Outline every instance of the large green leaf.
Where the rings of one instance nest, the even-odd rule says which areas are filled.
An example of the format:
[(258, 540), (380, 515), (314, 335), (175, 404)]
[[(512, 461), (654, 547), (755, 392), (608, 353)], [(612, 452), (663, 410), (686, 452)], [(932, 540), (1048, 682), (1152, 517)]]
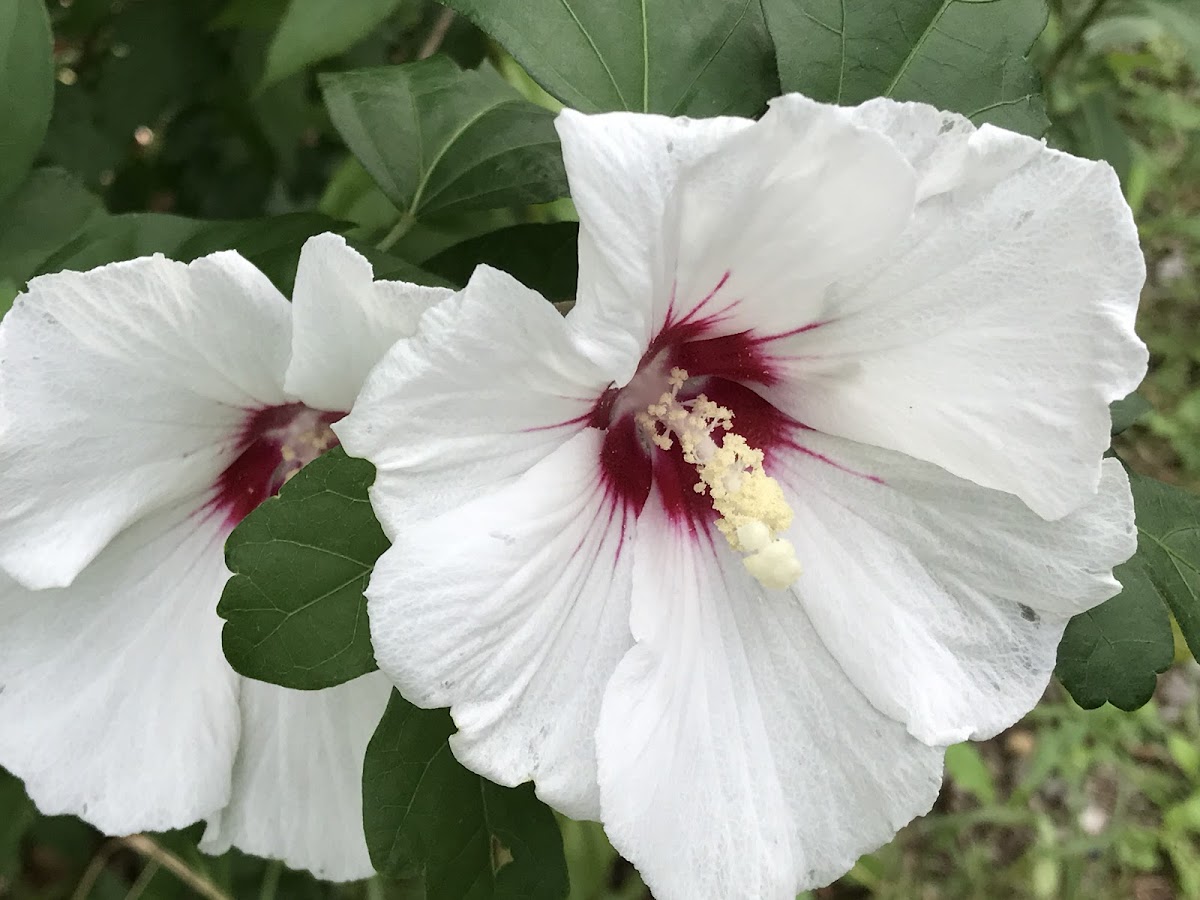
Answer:
[(441, 56), (404, 65), (326, 74), (319, 80), (332, 120), (353, 153), (410, 223), (426, 215), (467, 212), (546, 202), (567, 195), (567, 184), (552, 113), (524, 99), (492, 70), (460, 71), (452, 61)]
[(977, 123), (988, 122), (1038, 137), (1048, 126), (1038, 78), (1025, 56), (1045, 25), (1048, 14), (1043, 0), (761, 0), (776, 49), (780, 79), (785, 91), (799, 91), (819, 100), (850, 105), (880, 96), (919, 101), (964, 114)]
[(759, 0), (486, 0), (443, 0), (446, 5), (464, 14), (505, 47), (543, 88), (567, 105), (585, 111), (629, 110), (691, 116), (756, 115), (778, 91), (778, 81), (772, 68), (770, 43)]
[(41, 263), (74, 238), (90, 222), (105, 217), (101, 203), (72, 176), (59, 169), (39, 169), (32, 172), (8, 200), (0, 204), (0, 223), (7, 223), (9, 227), (0, 227), (0, 277), (21, 285), (39, 269)]
[(556, 900), (567, 896), (568, 882), (561, 835), (551, 811), (536, 799), (530, 784), (514, 789), (500, 787), (466, 770), (454, 759), (447, 742), (454, 729), (447, 711), (415, 708), (394, 691), (389, 706), (367, 749), (363, 777), (365, 834), (373, 863), (384, 876), (423, 878), (425, 900)]
[(234, 575), (226, 584), (217, 612), (224, 618), (223, 645), (227, 659), (238, 672), (249, 677), (296, 689), (320, 689), (345, 682), (376, 669), (369, 633), (363, 592), (375, 562), (388, 544), (371, 510), (367, 490), (374, 478), (374, 468), (364, 460), (350, 458), (337, 448), (302, 468), (275, 497), (267, 500), (242, 521), (226, 541), (226, 563)]
[(22, 182), (33, 163), (49, 124), (53, 100), (53, 66), (51, 54), (51, 33), (44, 0), (4, 0), (0, 5), (0, 200), (4, 199)]
[(408, 0), (300, 0), (291, 0), (270, 45), (262, 84), (269, 85), (300, 71), (312, 63), (342, 52), (368, 34)]
[(1123, 709), (1134, 709), (1145, 703), (1153, 693), (1156, 674), (1167, 669), (1173, 658), (1173, 639), (1167, 610), (1173, 614), (1192, 653), (1200, 655), (1200, 497), (1153, 479), (1130, 473), (1137, 517), (1138, 548), (1134, 557), (1115, 571), (1124, 588), (1121, 593), (1101, 606), (1072, 619), (1060, 645), (1057, 675), (1080, 705), (1091, 709), (1107, 701)]

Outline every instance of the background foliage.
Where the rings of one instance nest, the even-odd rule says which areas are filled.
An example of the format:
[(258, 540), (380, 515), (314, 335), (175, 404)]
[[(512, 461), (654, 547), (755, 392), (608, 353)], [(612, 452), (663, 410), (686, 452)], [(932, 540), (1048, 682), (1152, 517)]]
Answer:
[[(1137, 216), (1150, 270), (1139, 326), (1154, 355), (1143, 393), (1114, 410), (1115, 449), (1135, 472), (1140, 553), (1120, 570), (1123, 594), (1072, 623), (1060, 652), (1058, 683), (1024, 722), (992, 741), (950, 749), (946, 787), (935, 810), (818, 897), (1087, 897), (1151, 899), (1200, 896), (1200, 635), (1200, 500), (1187, 490), (1200, 487), (1200, 323), (1195, 306), (1200, 264), (1200, 1), (1168, 0), (452, 0), (3, 0), (0, 24), (0, 312), (32, 276), (160, 251), (184, 260), (233, 246), (289, 291), (299, 247), (308, 235), (337, 229), (373, 260), (378, 276), (456, 285), (481, 261), (502, 267), (557, 301), (574, 294), (576, 225), (552, 121), (558, 105), (696, 115), (756, 115), (781, 88), (844, 104), (882, 95), (931, 102), (1113, 164)], [(36, 900), (208, 897), (291, 898), (645, 898), (645, 888), (593, 825), (555, 820), (527, 789), (498, 789), (457, 766), (445, 750), (448, 716), (414, 709), (395, 695), (367, 758), (367, 794), (404, 800), (407, 815), (367, 803), (366, 830), (380, 878), (337, 887), (234, 852), (213, 860), (195, 850), (199, 830), (107, 841), (77, 819), (37, 816), (16, 780), (0, 772), (0, 896)], [(371, 468), (334, 454), (312, 464), (237, 529), (227, 552), (234, 577), (222, 600), (226, 654), (242, 673), (295, 687), (334, 685), (374, 667), (362, 627), (361, 588), (384, 542), (364, 500)], [(346, 524), (334, 537), (311, 529), (312, 509)], [(404, 773), (415, 764), (433, 770), (437, 794)], [(282, 535), (298, 556), (284, 556), (272, 542)]]

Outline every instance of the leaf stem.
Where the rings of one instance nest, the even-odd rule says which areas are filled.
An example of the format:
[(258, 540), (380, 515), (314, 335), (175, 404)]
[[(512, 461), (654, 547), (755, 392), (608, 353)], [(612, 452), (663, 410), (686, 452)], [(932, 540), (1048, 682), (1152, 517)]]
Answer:
[(167, 869), (196, 893), (208, 900), (234, 900), (204, 876), (190, 868), (182, 859), (164, 848), (146, 835), (137, 834), (118, 839), (119, 843)]
[(393, 227), (379, 242), (377, 246), (379, 250), (384, 251), (388, 250), (398, 242), (409, 230), (416, 221), (416, 217), (410, 212), (404, 212)]
[(1057, 45), (1045, 67), (1043, 74), (1043, 80), (1048, 83), (1068, 55), (1082, 39), (1087, 30), (1096, 20), (1110, 0), (1093, 0), (1091, 5)]

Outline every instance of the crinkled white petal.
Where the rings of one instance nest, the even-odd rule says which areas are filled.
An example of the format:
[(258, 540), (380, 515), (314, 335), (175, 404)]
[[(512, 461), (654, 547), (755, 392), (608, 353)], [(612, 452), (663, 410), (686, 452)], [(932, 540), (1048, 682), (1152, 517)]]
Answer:
[(77, 815), (109, 835), (182, 828), (214, 812), (229, 802), (231, 770), (238, 739), (238, 684), (221, 651), (216, 603), (226, 576), (218, 525), (178, 512), (149, 517), (118, 537), (69, 588), (31, 592), (6, 579), (0, 589), (0, 764), (24, 780), (28, 792), (43, 813)]
[(581, 222), (579, 296), (570, 320), (594, 341), (628, 347), (629, 370), (618, 381), (624, 384), (651, 337), (666, 323), (716, 318), (727, 334), (753, 328), (761, 334), (788, 331), (817, 320), (827, 310), (826, 292), (834, 281), (858, 270), (898, 237), (911, 216), (916, 182), (910, 165), (886, 138), (853, 122), (848, 111), (792, 95), (776, 103), (760, 123), (731, 118), (699, 122), (623, 113), (592, 116), (563, 112), (558, 121), (568, 173)]
[(668, 265), (672, 255), (665, 246), (674, 236), (663, 232), (663, 220), (683, 166), (718, 149), (732, 136), (752, 127), (752, 121), (738, 118), (691, 119), (627, 113), (585, 115), (566, 108), (556, 119), (572, 196), (580, 218), (578, 302), (571, 315), (594, 357), (607, 360), (620, 384), (628, 381), (655, 328), (652, 300), (669, 298), (672, 275)]
[(0, 324), (0, 565), (31, 588), (65, 586), (123, 527), (209, 487), (232, 458), (246, 409), (283, 402), (282, 379), (288, 356), (290, 317), (288, 303), (259, 271), (235, 253), (224, 251), (186, 265), (157, 256), (108, 265), (83, 274), (67, 272), (35, 278)]
[(601, 432), (590, 429), (578, 434), (501, 491), (447, 509), (442, 516), (404, 530), (376, 566), (368, 592), (372, 637), (380, 665), (410, 701), (425, 707), (449, 706), (459, 731), (450, 741), (456, 756), (468, 767), (505, 786), (535, 779), (539, 797), (576, 819), (599, 816), (593, 737), (605, 684), (629, 643), (628, 625), (631, 557), (625, 535), (633, 530), (632, 515), (613, 503), (598, 475)]
[(242, 735), (233, 776), (231, 803), (211, 817), (200, 848), (208, 853), (223, 853), (232, 846), (256, 855), (281, 860), (293, 869), (306, 869), (325, 880), (346, 881), (367, 878), (374, 874), (362, 828), (362, 768), (367, 744), (384, 712), (392, 686), (381, 673), (372, 673), (335, 687), (317, 691), (296, 691), (244, 678), (241, 697)]
[(637, 523), (632, 623), (636, 644), (621, 662), (605, 694), (597, 737), (603, 823), (615, 847), (635, 864), (659, 900), (791, 900), (799, 891), (826, 883), (849, 869), (860, 855), (886, 843), (903, 824), (928, 810), (940, 788), (942, 748), (924, 746), (865, 700), (822, 645), (803, 608), (783, 592), (767, 592), (746, 573), (735, 553), (668, 521), (658, 500), (653, 497)]
[(889, 250), (912, 220), (917, 178), (909, 162), (884, 135), (856, 123), (848, 109), (817, 103), (795, 94), (776, 99), (760, 122), (727, 141), (721, 149), (685, 168), (662, 227), (668, 252), (674, 249), (674, 288), (669, 300), (670, 320), (716, 318), (715, 331), (726, 334), (752, 330), (759, 338), (802, 329), (828, 318), (837, 305), (837, 283), (856, 274)]
[(807, 452), (777, 452), (772, 472), (784, 485), (796, 516), (788, 535), (804, 572), (790, 590), (847, 676), (881, 711), (901, 721), (922, 741), (945, 744), (992, 736), (1028, 712), (1043, 693), (1054, 668), (1058, 643), (1069, 618), (1104, 601), (1121, 589), (1111, 571), (1136, 549), (1132, 498), (1125, 473), (1117, 460), (1105, 460), (1099, 493), (1072, 514), (1054, 522), (1041, 519), (1012, 495), (979, 487), (933, 466), (890, 452), (803, 431), (795, 439)]
[(1132, 327), (1145, 271), (1134, 224), (1111, 167), (1051, 150), (1029, 138), (987, 126), (977, 130), (963, 119), (922, 105), (879, 100), (855, 110), (854, 119), (891, 138), (917, 171), (919, 204), (904, 235), (868, 266), (835, 284), (820, 326), (771, 346), (786, 377), (770, 394), (771, 400), (810, 427), (927, 460), (977, 484), (1014, 493), (1044, 518), (1059, 518), (1088, 500), (1099, 484), (1101, 455), (1109, 443), (1109, 403), (1130, 393), (1145, 375), (1147, 352)]
[(297, 269), (293, 299), (294, 326), (292, 359), (286, 373), (285, 386), (289, 393), (311, 407), (337, 411), (349, 411), (370, 370), (396, 340), (413, 335), (423, 311), (454, 294), (449, 289), (386, 281), (374, 281), (372, 265), (339, 235), (327, 233), (310, 238), (303, 247)]
[(374, 509), (388, 535), (392, 538), (412, 520), (437, 513), (519, 475), (581, 429), (612, 377), (585, 358), (571, 341), (569, 327), (549, 303), (502, 272), (481, 265), (463, 292), (427, 311), (417, 337), (397, 343), (371, 373), (350, 415), (333, 427), (349, 455), (370, 459), (379, 472), (371, 493)]

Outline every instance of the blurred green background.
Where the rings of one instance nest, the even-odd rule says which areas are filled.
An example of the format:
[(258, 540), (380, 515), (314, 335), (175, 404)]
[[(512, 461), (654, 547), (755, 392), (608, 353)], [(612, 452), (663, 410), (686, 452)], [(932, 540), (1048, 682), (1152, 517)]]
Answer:
[[(467, 66), (489, 56), (516, 80), (521, 74), (474, 30), (427, 0), (397, 0), (389, 20), (322, 64), (289, 74), (288, 59), (272, 59), (271, 87), (260, 88), (268, 46), (288, 0), (48, 0), (55, 29), (56, 108), (41, 162), (74, 172), (114, 212), (150, 210), (208, 218), (236, 218), (314, 208), (369, 228), (386, 225), (395, 213), (341, 146), (318, 100), (315, 71), (408, 61), (427, 53), (433, 40)], [(1155, 700), (1135, 713), (1080, 710), (1056, 684), (1024, 721), (992, 741), (950, 749), (945, 789), (933, 813), (907, 827), (892, 844), (864, 860), (844, 879), (812, 895), (819, 898), (1133, 898), (1137, 900), (1200, 898), (1200, 666), (1188, 660), (1161, 675)], [(1137, 470), (1196, 490), (1200, 486), (1200, 314), (1200, 0), (1050, 0), (1050, 24), (1035, 49), (1053, 123), (1051, 144), (1081, 155), (1106, 159), (1116, 168), (1139, 224), (1148, 267), (1139, 328), (1153, 354), (1144, 393), (1154, 409), (1118, 440), (1118, 452)], [(237, 853), (210, 860), (194, 850), (200, 829), (128, 841), (109, 841), (75, 819), (37, 816), (16, 780), (0, 772), (0, 897), (18, 900), (161, 900), (201, 896), (248, 898), (396, 898), (413, 896), (405, 885), (376, 882), (333, 887)], [(615, 857), (596, 826), (563, 822), (575, 900), (631, 900), (648, 896), (631, 867)], [(415, 233), (411, 249), (431, 239)]]

